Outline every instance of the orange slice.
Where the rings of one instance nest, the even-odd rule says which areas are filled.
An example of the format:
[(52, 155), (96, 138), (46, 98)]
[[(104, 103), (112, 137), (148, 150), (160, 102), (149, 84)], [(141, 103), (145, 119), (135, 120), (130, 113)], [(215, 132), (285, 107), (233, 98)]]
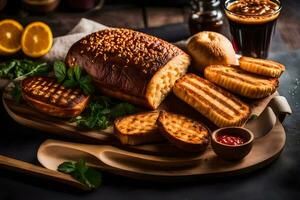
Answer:
[(0, 55), (10, 55), (15, 53), (21, 49), (21, 39), (23, 28), (23, 26), (18, 22), (14, 20), (10, 19), (7, 19), (0, 21)]
[(21, 41), (22, 50), (27, 56), (32, 57), (39, 57), (44, 55), (48, 53), (52, 46), (53, 40), (52, 32), (49, 26), (46, 24), (42, 22), (33, 22), (26, 26), (22, 36)]

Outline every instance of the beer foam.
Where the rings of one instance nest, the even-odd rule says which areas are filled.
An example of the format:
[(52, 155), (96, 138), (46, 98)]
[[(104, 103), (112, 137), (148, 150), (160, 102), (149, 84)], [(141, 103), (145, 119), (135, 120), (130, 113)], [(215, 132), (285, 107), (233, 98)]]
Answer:
[(227, 16), (229, 19), (238, 23), (249, 24), (258, 24), (265, 23), (271, 21), (272, 21), (278, 17), (280, 9), (280, 5), (270, 0), (240, 0), (229, 4), (226, 8), (225, 12)]

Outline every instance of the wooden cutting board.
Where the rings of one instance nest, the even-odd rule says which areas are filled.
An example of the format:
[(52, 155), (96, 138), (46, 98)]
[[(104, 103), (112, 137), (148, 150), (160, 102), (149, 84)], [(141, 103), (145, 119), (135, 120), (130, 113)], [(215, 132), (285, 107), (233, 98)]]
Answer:
[[(47, 116), (36, 111), (24, 103), (17, 105), (3, 94), (3, 103), (5, 108), (8, 113), (16, 122), (35, 129), (65, 136), (84, 143), (104, 144), (110, 146), (112, 146), (130, 153), (134, 152), (145, 158), (150, 154), (153, 158), (160, 159), (164, 156), (171, 156), (176, 160), (194, 158), (198, 158), (197, 164), (187, 167), (178, 167), (174, 168), (157, 166), (150, 162), (141, 162), (126, 156), (114, 156), (106, 161), (108, 163), (92, 163), (92, 166), (96, 167), (102, 170), (121, 175), (139, 179), (146, 179), (163, 181), (182, 180), (189, 180), (192, 178), (201, 178), (222, 177), (230, 175), (235, 175), (249, 172), (262, 167), (274, 161), (280, 154), (284, 147), (286, 138), (284, 129), (278, 120), (276, 124), (271, 131), (262, 137), (255, 139), (252, 150), (247, 157), (240, 161), (231, 162), (220, 159), (213, 151), (210, 146), (206, 151), (199, 155), (190, 155), (186, 154), (167, 143), (132, 146), (122, 146), (114, 136), (112, 127), (102, 131), (86, 131), (77, 129), (75, 124), (56, 118)], [(203, 122), (212, 130), (217, 129), (214, 125), (192, 108), (171, 94), (163, 103), (159, 109), (163, 109), (191, 117)], [(273, 96), (258, 101), (248, 102), (251, 106), (253, 114), (259, 115), (265, 108)], [(83, 158), (89, 162), (94, 159), (84, 154), (71, 153), (64, 158), (64, 153), (69, 151), (57, 151), (62, 153), (59, 159), (60, 163), (66, 160)], [(54, 158), (57, 160), (58, 155)]]
[[(112, 126), (104, 130), (81, 130), (77, 128), (75, 123), (71, 123), (67, 120), (51, 117), (41, 113), (32, 108), (25, 103), (17, 104), (13, 101), (9, 99), (9, 95), (4, 95), (2, 100), (7, 113), (17, 122), (25, 126), (45, 132), (61, 135), (75, 140), (81, 142), (100, 144), (109, 144), (124, 149), (140, 153), (154, 154), (159, 155), (187, 155), (168, 143), (152, 144), (133, 146), (125, 146), (119, 143), (118, 139), (114, 135)], [(198, 112), (172, 94), (171, 94), (164, 101), (159, 108), (176, 113), (184, 114), (186, 116), (193, 118), (202, 122), (212, 131), (218, 128)], [(253, 114), (258, 115), (262, 112), (275, 94), (273, 95), (261, 100), (249, 102)]]

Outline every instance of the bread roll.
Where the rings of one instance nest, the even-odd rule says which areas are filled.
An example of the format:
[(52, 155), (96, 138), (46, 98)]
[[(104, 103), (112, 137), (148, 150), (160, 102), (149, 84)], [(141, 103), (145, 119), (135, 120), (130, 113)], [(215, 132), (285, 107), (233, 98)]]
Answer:
[(92, 76), (96, 86), (106, 95), (122, 99), (126, 101), (153, 109), (157, 108), (170, 91), (176, 80), (185, 74), (190, 63), (190, 58), (187, 54), (177, 47), (158, 38), (142, 33), (127, 29), (114, 28), (116, 29), (107, 29), (93, 33), (76, 42), (70, 49), (66, 58), (66, 62), (70, 67), (78, 65), (84, 68)]
[(235, 56), (235, 52), (231, 43), (226, 37), (218, 33), (214, 32), (204, 31), (205, 32), (200, 32), (194, 35), (189, 41), (187, 47), (189, 53), (193, 59), (193, 67), (203, 72), (205, 67), (209, 65), (216, 64), (237, 64), (237, 60)]

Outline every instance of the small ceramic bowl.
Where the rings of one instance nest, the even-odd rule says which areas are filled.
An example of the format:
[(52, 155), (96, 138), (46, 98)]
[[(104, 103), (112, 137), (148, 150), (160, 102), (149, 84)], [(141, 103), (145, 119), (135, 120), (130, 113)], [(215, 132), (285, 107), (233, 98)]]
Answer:
[[(224, 159), (229, 160), (240, 160), (244, 158), (251, 150), (254, 138), (254, 137), (253, 133), (249, 130), (245, 128), (239, 127), (224, 127), (226, 128), (221, 128), (217, 130), (212, 133), (212, 137), (211, 144), (214, 151), (217, 155)], [(238, 145), (231, 145), (222, 143), (217, 140), (217, 138), (222, 135), (224, 135), (237, 136), (243, 139), (245, 143)]]

